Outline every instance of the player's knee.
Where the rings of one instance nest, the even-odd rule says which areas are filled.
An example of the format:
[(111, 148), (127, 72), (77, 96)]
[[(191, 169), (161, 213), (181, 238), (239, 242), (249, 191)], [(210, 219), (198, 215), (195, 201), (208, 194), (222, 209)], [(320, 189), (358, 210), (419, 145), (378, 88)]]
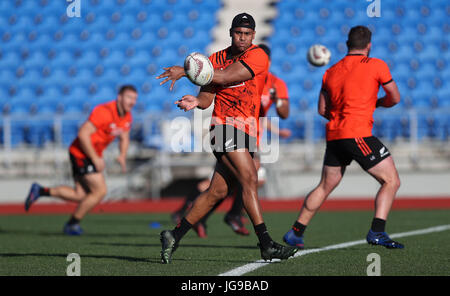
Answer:
[(247, 189), (245, 188), (252, 189), (257, 188), (258, 182), (258, 177), (256, 173), (249, 171), (242, 174), (241, 183), (243, 189)]
[(340, 182), (341, 178), (339, 177), (327, 177), (320, 185), (321, 188), (327, 196)]
[(227, 186), (223, 186), (217, 187), (217, 186), (215, 187), (210, 187), (208, 190), (208, 194), (214, 201), (215, 202), (225, 198), (226, 197), (228, 193), (228, 189)]
[(400, 180), (397, 174), (394, 174), (387, 176), (382, 179), (382, 183), (387, 185), (388, 186), (392, 187), (393, 189), (398, 190), (401, 184)]
[(77, 192), (76, 191), (75, 196), (79, 201), (80, 199), (80, 201), (85, 199), (87, 195), (85, 192)]
[(400, 188), (401, 182), (398, 176), (398, 175), (394, 176), (393, 175), (391, 183), (392, 187), (394, 187), (397, 191)]
[(99, 187), (92, 191), (93, 196), (100, 201), (101, 200), (106, 196), (107, 192), (107, 188), (105, 187)]

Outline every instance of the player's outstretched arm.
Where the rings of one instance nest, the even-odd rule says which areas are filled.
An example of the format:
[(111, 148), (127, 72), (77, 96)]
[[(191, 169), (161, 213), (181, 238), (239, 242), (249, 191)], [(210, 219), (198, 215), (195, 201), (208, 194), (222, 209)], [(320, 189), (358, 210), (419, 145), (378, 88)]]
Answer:
[(215, 69), (213, 79), (211, 84), (224, 85), (232, 84), (246, 81), (252, 79), (254, 75), (249, 68), (245, 67), (243, 63), (239, 62), (235, 62), (228, 67), (223, 70)]
[(123, 173), (126, 173), (127, 169), (126, 162), (126, 157), (130, 141), (129, 132), (130, 131), (127, 131), (120, 134), (119, 139), (119, 155), (116, 159), (116, 160), (120, 165)]
[(172, 92), (175, 82), (186, 75), (183, 67), (179, 66), (170, 66), (172, 67), (162, 68), (166, 71), (160, 75), (155, 78), (157, 79), (161, 79), (166, 78), (159, 84), (161, 85), (171, 80), (172, 82), (170, 88)]
[(215, 93), (214, 93), (212, 88), (207, 86), (203, 87), (202, 87), (198, 95), (197, 96), (187, 95), (183, 96), (180, 100), (178, 100), (175, 102), (181, 110), (188, 111), (193, 109), (197, 107), (200, 109), (204, 109), (208, 108), (211, 104), (215, 96)]
[(397, 86), (394, 80), (382, 86), (386, 94), (385, 96), (377, 100), (376, 105), (376, 107), (384, 107), (389, 108), (394, 106), (400, 102), (400, 94)]
[(193, 109), (197, 107), (200, 109), (204, 109), (208, 108), (211, 104), (215, 96), (215, 92), (213, 87), (208, 85), (209, 86), (205, 86), (201, 87), (200, 91), (197, 97), (191, 95), (187, 95), (183, 96), (180, 100), (175, 101), (175, 102), (181, 110), (188, 111)]

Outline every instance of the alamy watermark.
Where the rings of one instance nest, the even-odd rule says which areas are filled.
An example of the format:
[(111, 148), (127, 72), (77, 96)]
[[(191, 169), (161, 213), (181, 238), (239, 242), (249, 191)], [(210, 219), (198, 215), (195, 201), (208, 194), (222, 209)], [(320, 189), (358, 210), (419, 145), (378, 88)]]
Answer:
[(381, 258), (379, 254), (375, 253), (369, 253), (367, 257), (367, 262), (370, 262), (366, 270), (367, 276), (381, 276)]
[(367, 2), (371, 2), (368, 6), (366, 12), (368, 17), (372, 18), (375, 17), (381, 17), (381, 0), (366, 0)]
[(67, 267), (66, 271), (66, 275), (69, 276), (81, 276), (81, 259), (79, 254), (77, 253), (69, 253), (66, 259), (67, 262), (71, 262)]
[(81, 17), (81, 0), (66, 0), (66, 1), (68, 4), (66, 11), (66, 15), (70, 18), (76, 17), (79, 18)]
[[(246, 147), (251, 152), (256, 152), (260, 155), (261, 163), (273, 163), (277, 161), (279, 157), (279, 137), (278, 133), (270, 132), (272, 133), (262, 132), (260, 135), (257, 131), (263, 131), (268, 120), (273, 130), (279, 130), (279, 117), (273, 117), (269, 118), (261, 117), (259, 119), (251, 118), (244, 119), (238, 117), (234, 118), (230, 117), (226, 118), (225, 121), (214, 117), (210, 120), (206, 118), (202, 118), (201, 114), (194, 112), (193, 120), (186, 117), (177, 117), (171, 120), (164, 121), (161, 126), (162, 141), (164, 150), (177, 153), (184, 152), (223, 152), (233, 151), (240, 148)], [(222, 129), (217, 126), (224, 125), (235, 127), (235, 129)], [(211, 121), (216, 127), (207, 134), (204, 131), (210, 130)]]

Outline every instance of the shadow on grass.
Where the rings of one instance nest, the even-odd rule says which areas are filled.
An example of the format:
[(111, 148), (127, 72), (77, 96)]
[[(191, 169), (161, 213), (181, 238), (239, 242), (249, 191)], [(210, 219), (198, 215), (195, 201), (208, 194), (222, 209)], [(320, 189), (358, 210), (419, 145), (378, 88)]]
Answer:
[[(83, 254), (82, 253), (81, 258), (107, 259), (126, 260), (124, 261), (134, 262), (157, 263), (159, 264), (161, 262), (159, 260), (140, 258), (131, 257), (127, 256), (102, 255), (89, 255)], [(33, 253), (0, 253), (0, 258), (26, 257), (60, 257), (67, 258), (68, 254), (55, 254)]]
[[(60, 232), (46, 231), (21, 230), (4, 230), (0, 229), (0, 235), (6, 234), (11, 235), (34, 235), (52, 237), (50, 236), (59, 237), (78, 237), (76, 236), (71, 236), (64, 234), (61, 230)], [(103, 238), (122, 237), (120, 238), (126, 237), (130, 238), (134, 237), (147, 238), (158, 237), (160, 236), (150, 233), (141, 233), (143, 234), (135, 233), (96, 233), (84, 232), (80, 237), (96, 237)]]
[[(247, 246), (225, 245), (214, 245), (192, 244), (180, 244), (180, 248), (190, 247), (191, 248), (217, 248), (238, 249), (245, 249), (256, 250), (259, 249), (255, 246), (251, 246), (245, 245)], [(143, 244), (115, 243), (93, 242), (91, 244), (95, 245), (106, 246), (127, 247), (161, 247), (161, 244), (153, 244), (151, 243), (147, 244)]]
[[(103, 255), (91, 255), (81, 254), (80, 257), (82, 258), (105, 259), (124, 260), (122, 261), (149, 263), (161, 265), (161, 261), (158, 259), (138, 258), (127, 256)], [(211, 262), (218, 262), (223, 263), (223, 262), (244, 264), (254, 262), (250, 260), (232, 260), (224, 259), (202, 258), (188, 258), (178, 257), (173, 259), (174, 262)], [(34, 257), (54, 257), (67, 258), (68, 254), (55, 254), (33, 253), (0, 253), (0, 257), (5, 259), (9, 258)]]

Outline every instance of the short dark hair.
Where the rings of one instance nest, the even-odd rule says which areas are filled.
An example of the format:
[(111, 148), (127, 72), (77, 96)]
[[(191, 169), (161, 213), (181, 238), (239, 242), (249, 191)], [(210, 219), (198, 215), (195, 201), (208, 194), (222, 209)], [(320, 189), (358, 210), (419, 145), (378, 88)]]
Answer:
[(118, 94), (121, 95), (126, 91), (128, 90), (132, 91), (136, 93), (138, 93), (136, 87), (132, 85), (128, 84), (129, 85), (124, 85), (119, 88)]
[(259, 44), (258, 46), (266, 53), (270, 60), (271, 56), (271, 51), (269, 47), (265, 44)]
[(354, 49), (364, 49), (371, 41), (371, 37), (372, 33), (371, 32), (367, 27), (363, 26), (356, 26), (352, 28), (351, 29), (348, 35), (347, 46), (349, 50)]

